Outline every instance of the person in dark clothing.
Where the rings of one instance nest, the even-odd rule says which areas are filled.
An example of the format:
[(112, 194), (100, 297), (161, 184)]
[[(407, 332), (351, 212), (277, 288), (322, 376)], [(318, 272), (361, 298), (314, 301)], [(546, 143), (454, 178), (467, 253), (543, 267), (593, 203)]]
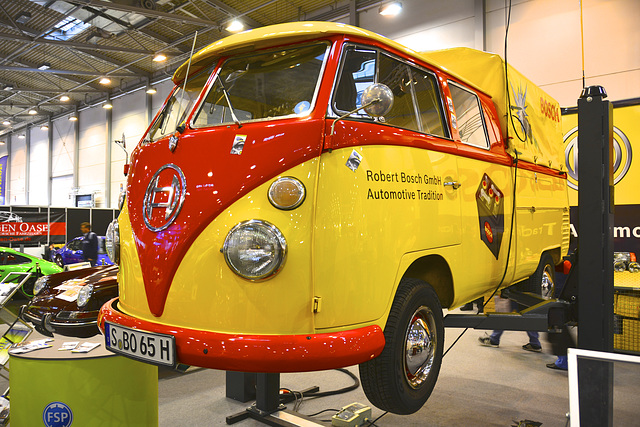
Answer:
[(98, 251), (98, 238), (96, 234), (91, 231), (91, 224), (87, 222), (83, 222), (81, 225), (81, 231), (84, 235), (82, 242), (82, 247), (84, 260), (91, 263), (91, 266), (95, 266), (97, 261)]

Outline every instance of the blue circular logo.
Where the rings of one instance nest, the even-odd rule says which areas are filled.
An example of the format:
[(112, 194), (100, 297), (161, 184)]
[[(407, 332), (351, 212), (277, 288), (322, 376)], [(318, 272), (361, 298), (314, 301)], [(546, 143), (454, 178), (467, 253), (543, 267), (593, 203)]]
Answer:
[(43, 420), (46, 427), (67, 427), (71, 426), (73, 419), (73, 414), (69, 406), (64, 403), (60, 402), (52, 402), (46, 406), (43, 412)]

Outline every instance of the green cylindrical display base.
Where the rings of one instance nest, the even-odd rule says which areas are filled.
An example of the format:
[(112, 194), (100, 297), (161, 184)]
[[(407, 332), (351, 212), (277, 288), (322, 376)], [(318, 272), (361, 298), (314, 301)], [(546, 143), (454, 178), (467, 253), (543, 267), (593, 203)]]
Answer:
[(55, 342), (52, 348), (11, 356), (10, 361), (10, 423), (16, 426), (137, 426), (158, 426), (158, 380), (157, 367), (110, 353), (101, 347), (85, 354), (57, 351), (58, 346)]

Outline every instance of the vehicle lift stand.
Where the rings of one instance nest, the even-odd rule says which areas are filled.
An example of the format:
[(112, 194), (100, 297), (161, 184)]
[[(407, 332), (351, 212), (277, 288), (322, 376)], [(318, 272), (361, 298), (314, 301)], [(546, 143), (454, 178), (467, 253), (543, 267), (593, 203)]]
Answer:
[[(285, 427), (322, 425), (311, 418), (291, 411), (286, 410), (285, 403), (295, 400), (294, 394), (280, 395), (280, 373), (262, 373), (254, 374), (242, 373), (239, 375), (256, 375), (256, 402), (252, 405), (241, 412), (226, 417), (226, 424), (231, 425), (246, 419), (251, 418), (267, 425), (276, 427), (281, 426)], [(315, 386), (302, 391), (302, 395), (319, 391), (319, 387)]]
[[(464, 327), (468, 328), (547, 332), (568, 334), (565, 326), (572, 323), (578, 323), (578, 348), (606, 352), (613, 351), (613, 211), (614, 207), (613, 152), (613, 115), (611, 102), (605, 100), (606, 92), (601, 86), (592, 86), (584, 89), (578, 101), (578, 161), (575, 165), (579, 180), (578, 195), (578, 252), (572, 256), (572, 267), (560, 297), (555, 300), (544, 300), (535, 295), (506, 288), (501, 295), (527, 307), (518, 313), (464, 314), (448, 314), (444, 320), (445, 327)], [(613, 363), (607, 362), (579, 359), (578, 366), (580, 414), (571, 414), (580, 417), (581, 427), (613, 426)]]

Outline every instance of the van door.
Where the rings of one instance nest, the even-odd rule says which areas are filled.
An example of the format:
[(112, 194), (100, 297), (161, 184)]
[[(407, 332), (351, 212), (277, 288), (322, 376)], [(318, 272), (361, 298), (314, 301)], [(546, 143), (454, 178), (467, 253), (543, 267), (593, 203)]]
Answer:
[(314, 252), (314, 279), (316, 295), (322, 299), (322, 307), (315, 317), (316, 329), (337, 327), (373, 321), (385, 315), (392, 298), (401, 260), (405, 254), (438, 252), (440, 248), (458, 245), (461, 241), (460, 220), (460, 201), (457, 188), (446, 183), (456, 182), (458, 177), (455, 142), (451, 140), (445, 118), (436, 74), (428, 70), (411, 65), (397, 57), (370, 48), (351, 46), (346, 48), (331, 107), (334, 114), (342, 115), (360, 106), (360, 94), (370, 83), (379, 82), (389, 87), (394, 95), (394, 105), (383, 120), (373, 120), (363, 113), (355, 113), (347, 120), (337, 120), (331, 140), (331, 152), (322, 153), (319, 173)]

